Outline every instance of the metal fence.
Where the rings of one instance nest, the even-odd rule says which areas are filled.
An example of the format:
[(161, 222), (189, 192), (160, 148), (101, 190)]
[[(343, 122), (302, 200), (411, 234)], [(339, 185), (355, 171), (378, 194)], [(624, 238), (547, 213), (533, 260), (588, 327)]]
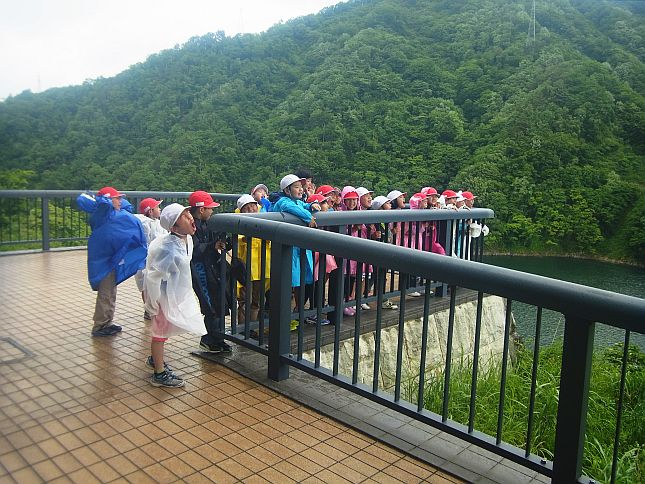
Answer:
[[(77, 209), (76, 198), (82, 192), (70, 190), (0, 190), (0, 251), (8, 251), (40, 249), (46, 251), (56, 247), (85, 246), (91, 232), (87, 219), (87, 214)], [(169, 192), (125, 191), (126, 196), (133, 206), (135, 210), (141, 200), (147, 197), (162, 199), (167, 203), (176, 202), (186, 204), (190, 192)], [(240, 195), (212, 193), (213, 198), (222, 204), (215, 212), (234, 211), (235, 202)]]
[[(250, 248), (254, 238), (260, 241), (260, 287), (270, 278), (270, 292), (261, 291), (257, 321), (251, 318), (251, 255), (246, 251), (247, 289), (239, 303), (244, 308), (242, 319), (232, 311), (230, 328), (225, 337), (268, 356), (268, 377), (278, 381), (289, 377), (289, 367), (298, 368), (516, 462), (560, 482), (589, 481), (582, 476), (582, 467), (595, 325), (596, 321), (625, 330), (625, 351), (622, 358), (622, 376), (617, 385), (615, 444), (611, 464), (613, 482), (618, 464), (618, 448), (630, 333), (645, 333), (645, 300), (478, 263), (479, 240), (467, 242), (470, 258), (442, 256), (396, 244), (345, 236), (350, 225), (389, 224), (442, 225), (444, 247), (451, 247), (458, 226), (491, 217), (493, 212), (477, 208), (468, 214), (445, 211), (393, 211), (324, 213), (316, 215), (320, 230), (306, 228), (294, 217), (285, 214), (245, 215), (221, 214), (210, 219), (214, 231), (230, 233), (234, 257), (240, 236)], [(535, 407), (539, 383), (535, 378), (540, 359), (539, 346), (542, 311), (561, 312), (565, 322), (558, 402), (553, 459), (533, 453), (533, 436), (538, 414)], [(524, 445), (512, 445), (505, 441), (505, 430), (509, 423), (505, 414), (507, 375), (512, 363), (512, 308), (515, 301), (536, 307), (535, 342), (530, 390), (525, 397)], [(483, 302), (485, 295), (500, 295), (505, 301), (503, 348), (499, 365), (499, 399), (496, 430), (487, 434), (478, 429), (476, 409), (478, 401), (477, 384)], [(471, 291), (475, 304), (472, 318), (475, 323), (470, 392), (469, 415), (463, 422), (451, 419), (451, 375), (455, 362), (453, 342), (457, 304), (461, 295)], [(433, 328), (429, 320), (439, 298), (449, 312), (442, 376), (443, 381), (440, 409), (425, 409), (425, 391), (431, 377), (426, 372), (427, 336)], [(404, 343), (415, 300), (408, 297), (411, 289), (424, 291), (421, 304), (415, 303), (422, 319), (420, 359), (415, 392), (406, 396), (403, 374)], [(393, 388), (385, 392), (380, 383), (381, 363), (385, 355), (381, 335), (388, 324), (396, 327), (396, 362)], [(318, 254), (316, 261), (319, 278), (313, 284), (313, 298), (306, 309), (306, 284), (292, 287), (292, 267), (295, 256), (300, 262), (300, 280), (305, 281), (306, 249)], [(372, 372), (366, 379), (359, 336), (366, 331), (374, 331)], [(351, 370), (340, 372), (341, 341), (351, 339)], [(326, 341), (333, 346), (333, 356), (326, 366), (321, 359), (321, 348)], [(399, 308), (386, 314), (382, 302), (393, 297)], [(327, 255), (333, 256), (338, 269), (326, 272)], [(375, 282), (368, 293), (363, 291), (370, 270)], [(352, 282), (347, 261), (357, 261)], [(313, 341), (313, 356), (306, 352), (306, 340)], [(351, 317), (341, 312), (348, 307), (357, 308)], [(346, 290), (348, 283), (355, 285), (351, 298)], [(323, 326), (325, 314), (334, 325)], [(364, 302), (376, 305), (368, 310), (362, 308)]]

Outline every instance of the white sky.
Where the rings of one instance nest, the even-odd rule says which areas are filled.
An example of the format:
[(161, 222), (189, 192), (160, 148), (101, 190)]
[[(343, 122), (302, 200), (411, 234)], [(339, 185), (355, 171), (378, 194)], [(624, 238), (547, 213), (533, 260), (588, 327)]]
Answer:
[(85, 80), (113, 76), (139, 62), (143, 62), (149, 55), (185, 42), (192, 37), (222, 30), (228, 37), (240, 33), (262, 32), (279, 22), (320, 11), (324, 7), (339, 3), (345, 0), (0, 0), (0, 100), (28, 89), (35, 93), (54, 87), (82, 84)]

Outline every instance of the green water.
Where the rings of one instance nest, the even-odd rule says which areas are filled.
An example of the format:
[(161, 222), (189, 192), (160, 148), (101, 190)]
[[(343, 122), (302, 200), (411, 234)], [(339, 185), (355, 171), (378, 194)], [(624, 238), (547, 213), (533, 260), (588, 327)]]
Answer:
[[(645, 299), (645, 269), (596, 261), (555, 257), (490, 256), (485, 256), (484, 263), (585, 285), (624, 294)], [(516, 322), (517, 331), (524, 341), (531, 344), (535, 337), (536, 308), (519, 303), (513, 302), (513, 312)], [(563, 337), (564, 319), (561, 314), (550, 311), (543, 311), (540, 345), (546, 345)], [(596, 325), (595, 346), (605, 346), (624, 341), (625, 331), (601, 324)], [(630, 343), (638, 345), (645, 350), (645, 335), (631, 332)], [(643, 321), (643, 331), (645, 334), (645, 321)]]

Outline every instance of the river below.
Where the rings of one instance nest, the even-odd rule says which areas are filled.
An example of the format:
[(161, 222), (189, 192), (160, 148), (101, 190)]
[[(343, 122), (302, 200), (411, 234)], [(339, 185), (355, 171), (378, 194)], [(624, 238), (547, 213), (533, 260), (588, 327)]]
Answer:
[[(484, 256), (484, 262), (493, 265), (576, 283), (645, 299), (645, 269), (641, 268), (598, 261), (559, 257), (517, 256)], [(536, 308), (513, 301), (513, 313), (516, 323), (516, 330), (524, 342), (532, 344), (535, 336)], [(564, 317), (559, 313), (544, 310), (542, 317), (542, 329), (540, 339), (540, 346), (548, 345), (562, 338), (564, 327)], [(601, 347), (624, 341), (625, 331), (601, 324), (596, 324), (595, 345)], [(630, 342), (639, 346), (645, 351), (645, 334), (631, 333)]]

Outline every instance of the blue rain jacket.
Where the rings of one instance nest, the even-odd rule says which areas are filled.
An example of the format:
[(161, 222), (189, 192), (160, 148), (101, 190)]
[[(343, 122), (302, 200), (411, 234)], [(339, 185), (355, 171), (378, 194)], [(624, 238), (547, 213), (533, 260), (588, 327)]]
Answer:
[(104, 197), (96, 197), (83, 193), (77, 199), (78, 208), (91, 214), (89, 221), (92, 231), (88, 241), (88, 279), (93, 290), (97, 290), (100, 282), (114, 269), (117, 285), (132, 276), (139, 270), (144, 268), (147, 255), (147, 243), (141, 222), (127, 209), (132, 206), (127, 201), (123, 200), (121, 210), (117, 211), (113, 208), (110, 198)]
[[(285, 212), (296, 216), (308, 224), (312, 220), (312, 215), (310, 211), (311, 204), (304, 203), (302, 200), (295, 200), (285, 195), (281, 195), (273, 204), (271, 208), (271, 212)], [(300, 253), (301, 249), (297, 247), (293, 247), (292, 254), (292, 287), (299, 287), (301, 283), (300, 280)], [(314, 264), (312, 250), (306, 250), (306, 258), (307, 266), (305, 269), (305, 285), (313, 283), (313, 270)]]

